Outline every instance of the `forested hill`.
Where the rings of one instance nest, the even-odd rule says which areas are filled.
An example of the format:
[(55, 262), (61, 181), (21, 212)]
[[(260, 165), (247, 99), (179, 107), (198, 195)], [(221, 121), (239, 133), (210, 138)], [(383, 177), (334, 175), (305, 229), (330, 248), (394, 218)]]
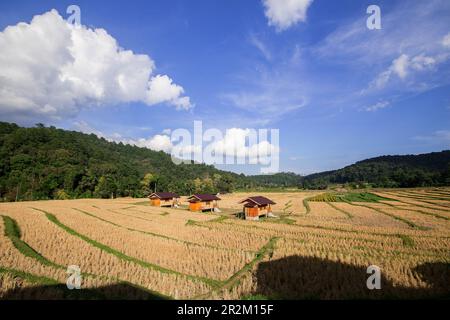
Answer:
[(245, 187), (245, 176), (219, 170), (212, 166), (201, 164), (174, 164), (168, 154), (134, 146), (110, 142), (96, 136), (39, 125), (31, 128), (23, 128), (13, 124), (0, 122), (0, 199), (7, 201), (38, 199), (56, 199), (88, 197), (144, 196), (152, 190), (177, 192), (181, 194), (189, 194), (195, 192), (204, 192), (231, 191), (235, 188)]
[(354, 164), (338, 170), (331, 171), (314, 174), (304, 177), (302, 185), (307, 188), (324, 188), (330, 184), (352, 184), (360, 187), (368, 184), (374, 187), (413, 187), (450, 185), (450, 150), (417, 155), (389, 156), (383, 156), (360, 161)]

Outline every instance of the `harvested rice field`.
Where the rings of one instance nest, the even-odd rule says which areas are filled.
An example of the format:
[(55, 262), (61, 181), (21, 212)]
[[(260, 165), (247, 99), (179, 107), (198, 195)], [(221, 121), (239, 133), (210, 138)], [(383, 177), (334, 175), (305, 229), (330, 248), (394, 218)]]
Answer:
[[(122, 198), (110, 200), (90, 199), (0, 203), (0, 299), (241, 299), (260, 298), (283, 299), (381, 299), (450, 298), (450, 188), (425, 189), (380, 190), (341, 193), (333, 192), (278, 192), (260, 194), (276, 202), (272, 207), (274, 217), (262, 217), (256, 221), (239, 219), (238, 215), (242, 210), (241, 200), (255, 194), (239, 193), (220, 195), (219, 205), (221, 212), (190, 212), (185, 208), (153, 207), (147, 199)], [(81, 289), (70, 290), (66, 287), (68, 266), (78, 266), (81, 272)], [(381, 273), (381, 289), (369, 290), (366, 284), (368, 276), (367, 267), (377, 265)], [(187, 204), (184, 196), (180, 203)]]

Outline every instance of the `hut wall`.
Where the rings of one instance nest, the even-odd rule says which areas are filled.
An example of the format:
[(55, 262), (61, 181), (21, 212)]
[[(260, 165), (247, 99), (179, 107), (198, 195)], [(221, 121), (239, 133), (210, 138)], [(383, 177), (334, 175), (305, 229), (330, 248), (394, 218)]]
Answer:
[(201, 211), (202, 209), (202, 203), (200, 202), (191, 202), (190, 201), (189, 206), (190, 211)]

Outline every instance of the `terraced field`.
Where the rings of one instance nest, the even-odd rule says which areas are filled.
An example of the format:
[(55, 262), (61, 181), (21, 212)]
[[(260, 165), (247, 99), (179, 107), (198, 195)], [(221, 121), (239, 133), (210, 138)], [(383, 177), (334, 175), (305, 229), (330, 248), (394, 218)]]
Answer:
[[(147, 199), (77, 200), (0, 203), (0, 298), (7, 299), (184, 299), (234, 299), (257, 298), (302, 299), (347, 299), (450, 298), (450, 188), (430, 189), (374, 190), (370, 193), (296, 192), (263, 194), (278, 203), (273, 207), (276, 218), (263, 218), (258, 221), (240, 220), (234, 215), (242, 209), (238, 202), (250, 194), (241, 193), (222, 195), (220, 205), (223, 213), (195, 213), (182, 209), (150, 207)], [(82, 287), (79, 291), (66, 289), (67, 269), (69, 265), (79, 266), (82, 273)], [(367, 269), (372, 264), (381, 268), (382, 286), (381, 290), (369, 290), (366, 285)]]

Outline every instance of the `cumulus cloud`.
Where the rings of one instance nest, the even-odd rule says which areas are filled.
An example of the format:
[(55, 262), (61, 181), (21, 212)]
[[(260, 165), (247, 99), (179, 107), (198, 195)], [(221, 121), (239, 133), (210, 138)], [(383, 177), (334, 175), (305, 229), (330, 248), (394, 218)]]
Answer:
[(285, 30), (299, 22), (303, 22), (306, 21), (308, 8), (312, 4), (313, 0), (263, 0), (263, 4), (265, 9), (265, 15), (268, 20), (268, 24), (275, 27), (277, 31), (281, 31)]
[(92, 29), (88, 27), (68, 24), (55, 9), (43, 14), (35, 16), (29, 24), (23, 22), (8, 27), (0, 33), (0, 112), (4, 114), (12, 114), (58, 118), (76, 115), (85, 106), (94, 106), (111, 105), (128, 102), (142, 102), (148, 105), (163, 103), (171, 104), (180, 109), (187, 109), (192, 106), (188, 96), (183, 96), (185, 90), (166, 75), (154, 75), (155, 63), (148, 55), (136, 54), (119, 46), (116, 40), (103, 29)]
[(126, 143), (140, 147), (146, 148), (157, 151), (163, 151), (167, 153), (169, 153), (171, 150), (173, 146), (171, 140), (169, 136), (164, 134), (158, 134), (153, 136), (146, 139), (142, 138), (135, 140), (132, 139), (125, 141)]
[(408, 75), (412, 71), (422, 71), (431, 69), (435, 65), (440, 62), (440, 60), (445, 60), (447, 56), (439, 56), (435, 57), (427, 56), (423, 54), (418, 55), (411, 58), (407, 54), (402, 54), (397, 58), (393, 60), (389, 68), (378, 75), (374, 81), (369, 85), (373, 88), (383, 88), (389, 81), (393, 75), (397, 76), (399, 79), (404, 80)]
[(171, 79), (166, 75), (157, 75), (150, 80), (149, 85), (149, 89), (147, 92), (147, 97), (146, 101), (151, 105), (160, 103), (168, 101), (180, 109), (189, 109), (191, 105), (189, 97), (183, 96), (184, 90), (181, 86), (172, 83), (172, 79)]

